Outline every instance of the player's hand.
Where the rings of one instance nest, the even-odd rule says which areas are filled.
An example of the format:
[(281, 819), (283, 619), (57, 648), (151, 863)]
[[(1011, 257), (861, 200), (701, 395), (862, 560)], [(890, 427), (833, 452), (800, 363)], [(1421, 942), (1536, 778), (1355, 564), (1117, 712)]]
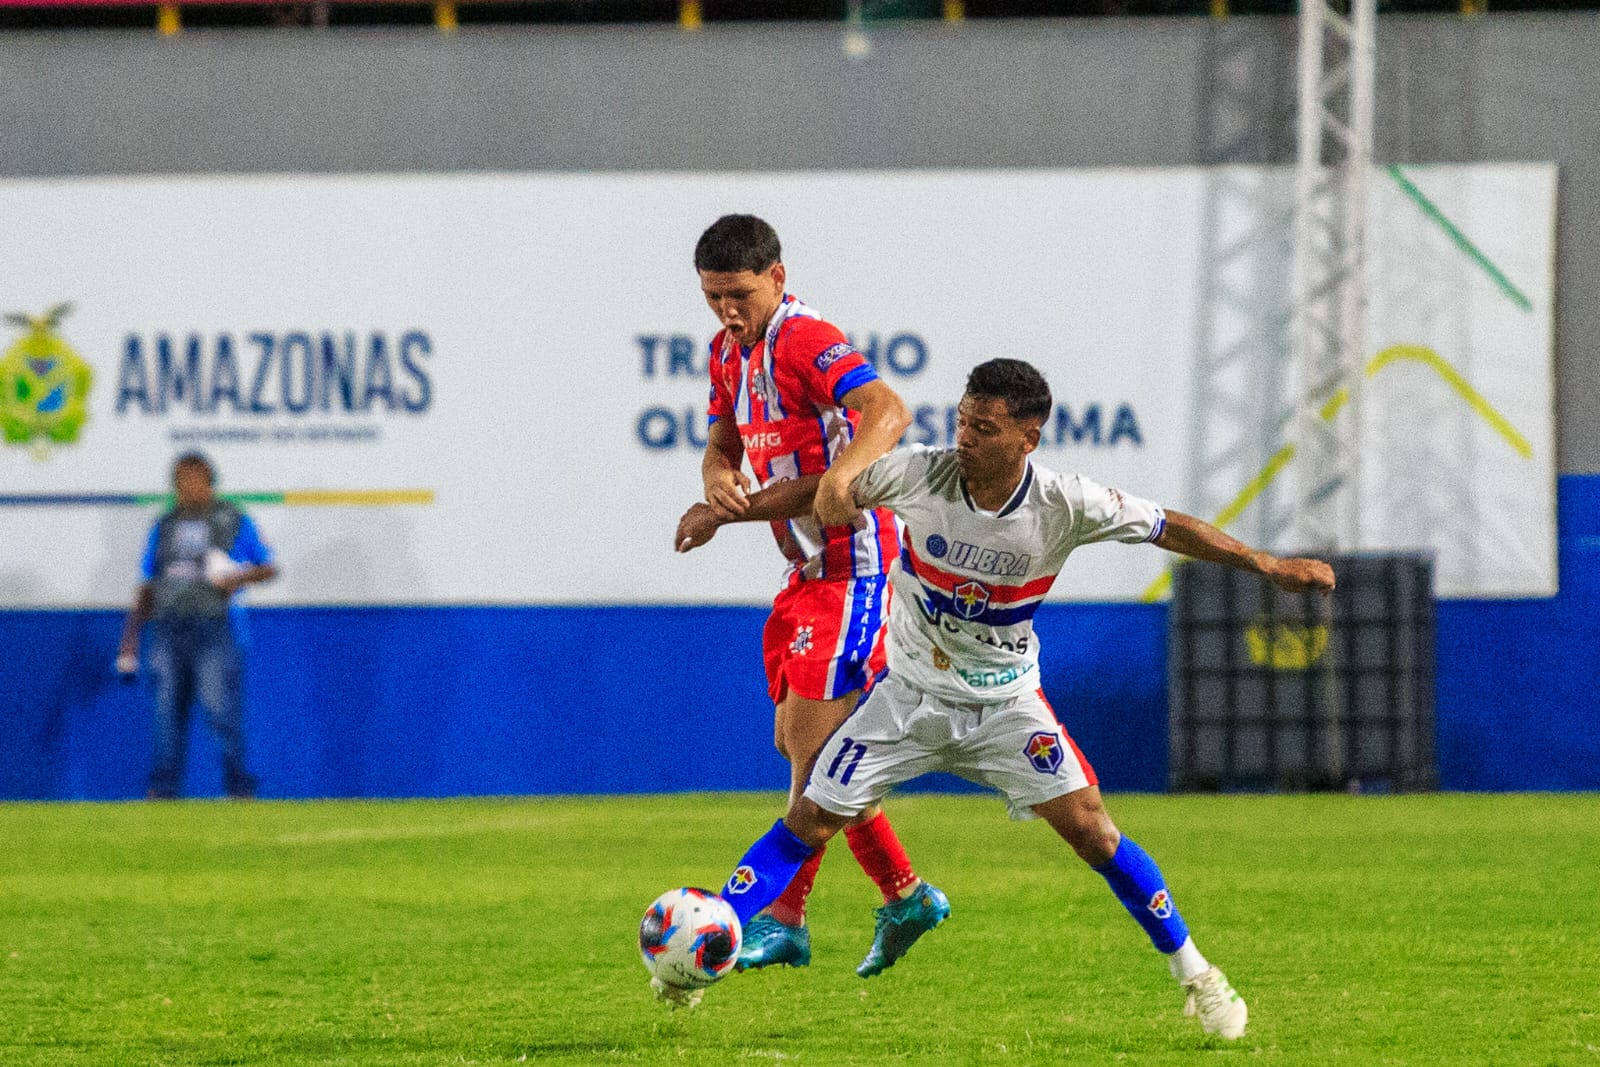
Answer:
[(675, 551), (681, 553), (687, 552), (710, 541), (723, 521), (710, 504), (697, 502), (681, 517), (677, 526), (674, 542)]
[(1331, 566), (1321, 559), (1297, 558), (1277, 558), (1267, 571), (1267, 577), (1279, 588), (1289, 592), (1317, 591), (1326, 592), (1332, 591), (1335, 586), (1335, 577)]
[(115, 670), (119, 677), (126, 681), (132, 681), (137, 674), (139, 666), (139, 659), (136, 651), (123, 646), (115, 660)]
[(741, 469), (723, 469), (705, 480), (705, 500), (721, 519), (734, 520), (742, 516), (749, 506), (748, 498), (751, 482)]
[(813, 506), (813, 515), (822, 526), (849, 525), (860, 512), (852, 494), (851, 483), (838, 476), (836, 469), (831, 469), (822, 475), (818, 484)]

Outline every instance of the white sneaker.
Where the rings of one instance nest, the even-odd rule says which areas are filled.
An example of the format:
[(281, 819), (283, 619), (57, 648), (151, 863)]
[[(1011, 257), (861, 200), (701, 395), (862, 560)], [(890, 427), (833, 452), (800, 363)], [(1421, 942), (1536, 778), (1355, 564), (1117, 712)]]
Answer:
[(1205, 1033), (1218, 1035), (1230, 1041), (1239, 1038), (1245, 1030), (1248, 1013), (1246, 1003), (1234, 989), (1219, 968), (1212, 966), (1205, 972), (1183, 983), (1187, 996), (1184, 1011), (1189, 1016), (1198, 1015)]
[(702, 1000), (704, 988), (687, 988), (666, 983), (654, 975), (650, 980), (650, 987), (657, 999), (667, 1004), (674, 1010), (695, 1008)]

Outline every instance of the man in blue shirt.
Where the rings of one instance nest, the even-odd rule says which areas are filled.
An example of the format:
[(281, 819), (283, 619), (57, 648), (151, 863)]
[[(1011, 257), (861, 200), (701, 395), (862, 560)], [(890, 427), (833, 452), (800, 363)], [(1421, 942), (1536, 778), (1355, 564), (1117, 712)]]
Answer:
[(242, 726), (242, 607), (236, 595), (244, 586), (276, 577), (277, 569), (252, 520), (236, 506), (215, 496), (215, 468), (202, 453), (191, 452), (178, 456), (171, 470), (177, 505), (153, 525), (142, 563), (143, 580), (125, 622), (117, 663), (119, 672), (131, 676), (138, 668), (141, 631), (147, 621), (152, 623), (152, 643), (147, 663), (155, 682), (155, 755), (148, 796), (153, 799), (175, 799), (181, 785), (190, 711), (196, 697), (205, 704), (223, 750), (224, 788), (231, 798), (253, 798), (257, 782), (245, 768)]

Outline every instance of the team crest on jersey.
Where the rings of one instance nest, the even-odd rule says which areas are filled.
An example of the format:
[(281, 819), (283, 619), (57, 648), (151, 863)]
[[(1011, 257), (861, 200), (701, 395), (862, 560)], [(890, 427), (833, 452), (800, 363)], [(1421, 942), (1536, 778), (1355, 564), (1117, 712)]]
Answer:
[(990, 593), (984, 585), (975, 581), (969, 581), (956, 586), (953, 591), (955, 613), (963, 618), (972, 619), (980, 617), (986, 608), (990, 598)]
[(1153, 894), (1146, 907), (1156, 918), (1164, 920), (1169, 918), (1173, 915), (1174, 909), (1170, 896), (1164, 886)]
[(757, 878), (752, 868), (747, 865), (742, 865), (735, 870), (729, 879), (726, 888), (726, 893), (733, 895), (743, 894), (753, 887), (757, 883)]
[(1031, 735), (1024, 747), (1023, 752), (1036, 771), (1045, 774), (1054, 774), (1064, 761), (1060, 737), (1053, 733), (1040, 731)]
[(776, 392), (771, 378), (763, 368), (756, 368), (751, 375), (751, 388), (752, 392), (762, 397), (763, 401), (769, 405), (773, 404)]
[(949, 548), (948, 542), (941, 535), (935, 534), (928, 537), (925, 543), (929, 556), (936, 559), (942, 559), (947, 555)]
[(799, 627), (789, 649), (790, 653), (794, 655), (803, 655), (811, 649), (813, 644), (813, 630), (810, 625)]

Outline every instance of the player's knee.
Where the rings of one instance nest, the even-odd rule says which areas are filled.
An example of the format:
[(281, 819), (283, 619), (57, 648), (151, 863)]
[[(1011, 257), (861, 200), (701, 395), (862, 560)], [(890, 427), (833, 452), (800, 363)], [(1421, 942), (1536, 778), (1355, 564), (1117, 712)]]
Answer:
[(1120, 832), (1097, 797), (1085, 796), (1072, 805), (1063, 835), (1076, 853), (1090, 865), (1099, 865), (1108, 861), (1115, 853), (1120, 842)]
[(1109, 861), (1115, 854), (1120, 843), (1120, 833), (1108, 818), (1083, 824), (1066, 839), (1078, 856), (1091, 866), (1099, 866)]
[(820, 848), (851, 820), (851, 816), (838, 815), (823, 808), (805, 796), (801, 796), (790, 805), (784, 821), (792, 833), (813, 848)]
[(1103, 806), (1095, 790), (1090, 789), (1059, 798), (1036, 809), (1052, 826), (1080, 858), (1091, 865), (1098, 865), (1110, 860), (1120, 843), (1120, 833)]

